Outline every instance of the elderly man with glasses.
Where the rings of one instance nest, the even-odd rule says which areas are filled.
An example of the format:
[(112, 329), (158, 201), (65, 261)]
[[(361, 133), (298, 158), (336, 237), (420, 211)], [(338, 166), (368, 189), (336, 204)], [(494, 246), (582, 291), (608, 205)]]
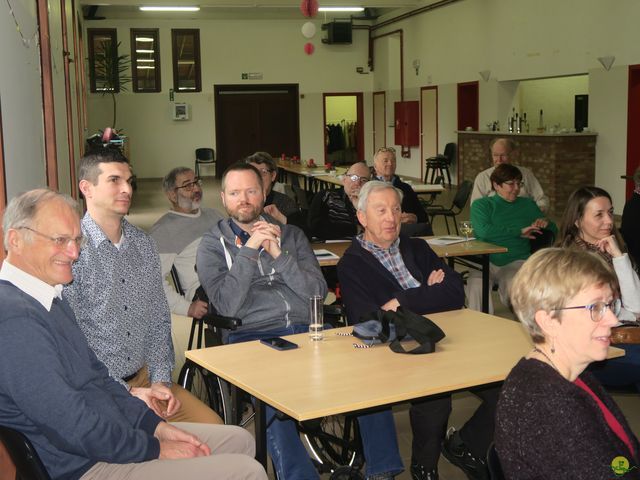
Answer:
[(343, 187), (339, 189), (330, 189), (319, 192), (315, 195), (309, 210), (308, 223), (310, 232), (313, 236), (324, 240), (333, 239), (351, 238), (358, 233), (359, 225), (356, 214), (356, 208), (361, 187), (369, 180), (370, 174), (369, 169), (364, 162), (357, 162), (350, 167), (342, 179)]
[[(495, 195), (490, 177), (497, 166), (501, 164), (511, 164), (518, 158), (518, 151), (515, 142), (506, 138), (495, 138), (490, 145), (490, 149), (492, 158), (493, 166), (479, 173), (474, 180), (474, 185), (470, 201), (472, 205), (475, 201), (481, 198)], [(522, 175), (521, 187), (518, 195), (521, 197), (527, 197), (532, 199), (538, 206), (542, 212), (546, 212), (549, 207), (549, 199), (545, 194), (539, 182), (531, 170), (525, 167), (519, 166), (518, 167)]]
[[(195, 270), (196, 252), (204, 233), (224, 217), (216, 210), (201, 206), (203, 194), (200, 180), (189, 167), (175, 167), (163, 178), (163, 190), (171, 205), (171, 209), (152, 226), (150, 234), (157, 244), (162, 266), (163, 287), (171, 310), (174, 314), (200, 319), (207, 313), (208, 302), (194, 298), (195, 293), (200, 284)], [(167, 280), (168, 275), (174, 265), (184, 294), (180, 295)]]
[[(109, 480), (174, 479), (267, 479), (266, 473), (254, 459), (255, 450), (252, 435), (239, 427), (220, 425), (172, 424), (166, 422), (111, 377), (104, 363), (97, 358), (77, 324), (69, 303), (61, 297), (62, 285), (74, 281), (72, 266), (81, 254), (80, 249), (84, 242), (75, 201), (68, 196), (44, 189), (28, 191), (12, 199), (3, 215), (4, 246), (8, 253), (0, 269), (0, 349), (5, 359), (0, 365), (0, 423), (28, 437), (51, 479)], [(9, 478), (8, 472), (0, 471), (0, 477)]]

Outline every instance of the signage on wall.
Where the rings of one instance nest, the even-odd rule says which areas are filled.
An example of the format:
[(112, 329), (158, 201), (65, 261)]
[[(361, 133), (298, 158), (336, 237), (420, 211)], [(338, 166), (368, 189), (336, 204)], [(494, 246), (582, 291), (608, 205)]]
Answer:
[(248, 73), (242, 73), (241, 75), (241, 79), (244, 80), (262, 80), (264, 75), (260, 72), (250, 72)]

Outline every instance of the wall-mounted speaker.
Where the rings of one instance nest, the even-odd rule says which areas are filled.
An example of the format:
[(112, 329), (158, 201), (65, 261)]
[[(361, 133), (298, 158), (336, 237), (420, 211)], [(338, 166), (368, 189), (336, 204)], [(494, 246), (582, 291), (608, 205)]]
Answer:
[(352, 25), (351, 20), (345, 21), (335, 20), (335, 21), (322, 25), (322, 29), (327, 31), (327, 38), (322, 39), (322, 42), (328, 44), (352, 44)]

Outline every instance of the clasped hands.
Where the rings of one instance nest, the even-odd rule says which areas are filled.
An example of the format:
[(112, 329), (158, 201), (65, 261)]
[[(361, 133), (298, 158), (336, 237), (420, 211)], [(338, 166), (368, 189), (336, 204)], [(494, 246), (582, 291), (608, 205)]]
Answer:
[(549, 221), (545, 218), (539, 218), (534, 221), (530, 226), (524, 227), (521, 231), (521, 237), (531, 239), (536, 239), (536, 234), (540, 234), (544, 228), (548, 227)]
[(255, 249), (259, 249), (261, 247), (275, 259), (279, 257), (281, 253), (280, 243), (281, 233), (280, 226), (260, 220), (254, 223), (251, 229), (251, 235), (245, 246)]
[(131, 395), (135, 396), (145, 402), (145, 404), (159, 416), (163, 418), (168, 418), (175, 414), (179, 409), (181, 405), (180, 401), (175, 397), (169, 388), (161, 383), (152, 383), (150, 387), (132, 387), (130, 391)]

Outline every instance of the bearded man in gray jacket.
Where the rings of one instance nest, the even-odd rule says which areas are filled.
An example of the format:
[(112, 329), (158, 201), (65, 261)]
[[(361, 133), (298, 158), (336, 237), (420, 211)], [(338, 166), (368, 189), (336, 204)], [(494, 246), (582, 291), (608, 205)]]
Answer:
[[(226, 343), (232, 343), (304, 332), (308, 330), (309, 318), (309, 297), (315, 295), (327, 296), (327, 286), (310, 245), (302, 230), (292, 225), (281, 224), (263, 211), (265, 197), (260, 172), (250, 164), (236, 163), (228, 168), (223, 175), (221, 197), (229, 218), (221, 220), (203, 236), (197, 253), (196, 262), (199, 279), (211, 303), (219, 314), (242, 319), (242, 326), (227, 334)], [(295, 424), (292, 420), (275, 417), (275, 410), (267, 405), (266, 414), (268, 451), (273, 461), (278, 478), (303, 480), (320, 478), (300, 440)], [(367, 466), (367, 475), (372, 478), (390, 478), (404, 469), (397, 448), (375, 448), (383, 445), (378, 439), (396, 435), (390, 410), (359, 417), (360, 429)]]

